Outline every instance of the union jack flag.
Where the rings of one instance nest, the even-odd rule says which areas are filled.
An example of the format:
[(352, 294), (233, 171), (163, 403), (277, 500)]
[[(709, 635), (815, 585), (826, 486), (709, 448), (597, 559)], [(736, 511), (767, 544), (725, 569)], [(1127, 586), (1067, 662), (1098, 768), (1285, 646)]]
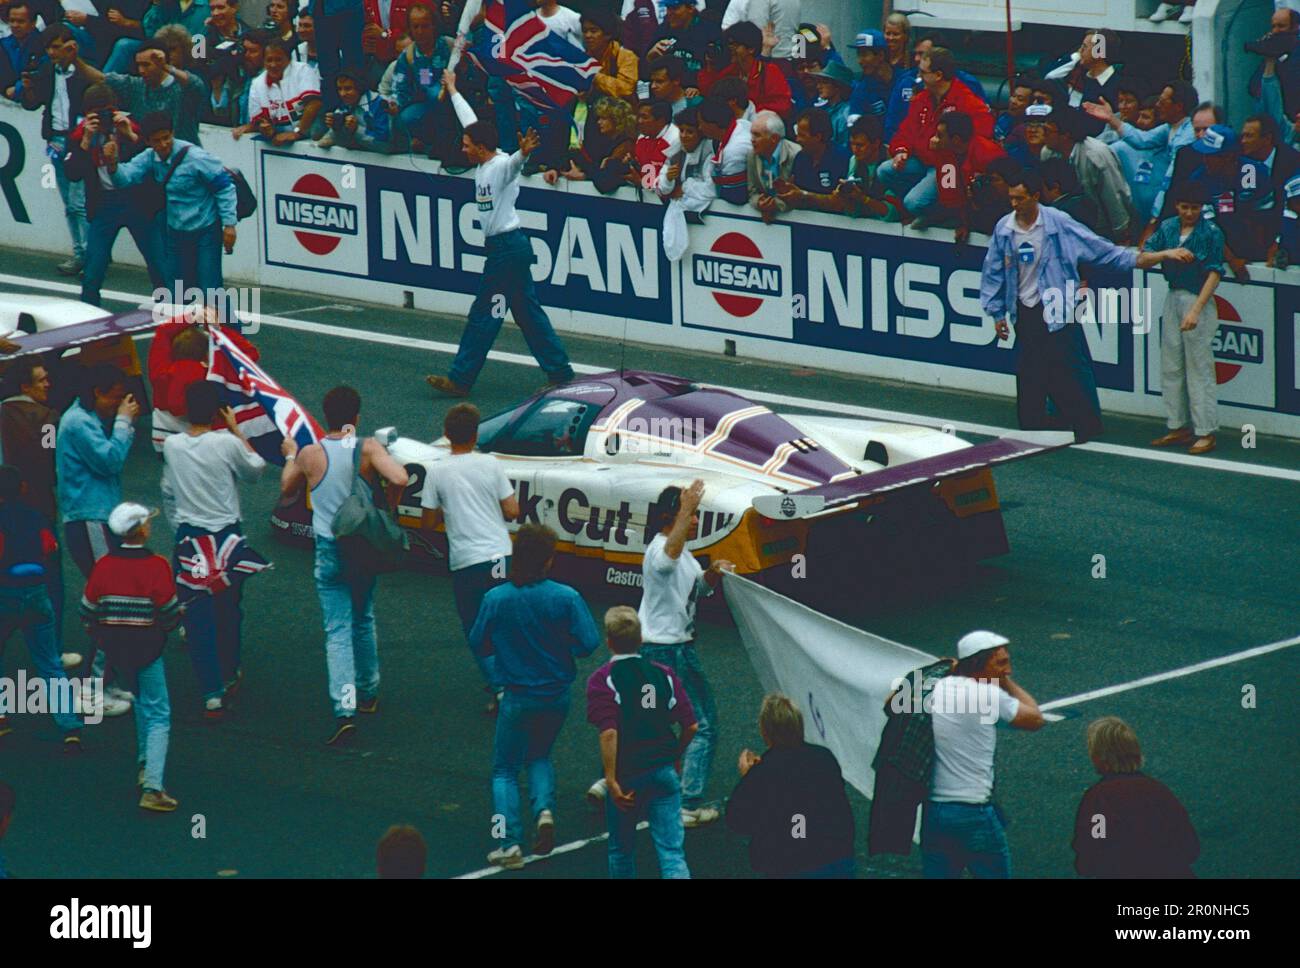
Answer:
[(502, 77), (520, 94), (543, 110), (566, 109), (578, 95), (587, 92), (601, 65), (584, 50), (551, 29), (529, 0), (483, 0), (485, 20), (480, 41), (465, 52), (488, 74)]
[(320, 441), (323, 434), (321, 427), (297, 400), (217, 327), (209, 329), (211, 352), (208, 379), (220, 382), (227, 390), (241, 430), (263, 458), (280, 466), (284, 461), (279, 448), (283, 436), (291, 436), (301, 448)]
[(241, 582), (252, 575), (274, 566), (248, 545), (244, 536), (232, 531), (223, 536), (208, 534), (193, 536), (183, 541), (177, 551), (177, 569), (175, 577), (180, 597), (187, 602), (204, 593), (215, 595), (231, 587), (237, 581)]

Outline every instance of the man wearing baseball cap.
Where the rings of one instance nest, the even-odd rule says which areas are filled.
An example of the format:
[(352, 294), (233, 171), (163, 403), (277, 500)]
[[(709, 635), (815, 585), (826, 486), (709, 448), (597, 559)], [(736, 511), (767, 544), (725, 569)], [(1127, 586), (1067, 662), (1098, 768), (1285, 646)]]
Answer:
[(178, 802), (164, 791), (163, 776), (170, 735), (170, 706), (162, 655), (168, 633), (177, 625), (180, 613), (170, 561), (145, 547), (156, 511), (134, 502), (119, 503), (110, 513), (108, 527), (121, 543), (96, 561), (81, 600), (81, 615), (87, 632), (127, 682), (135, 681), (136, 703), (138, 784), (141, 788), (140, 808), (157, 812), (173, 812)]
[(841, 62), (833, 61), (809, 75), (816, 79), (819, 97), (813, 105), (826, 111), (830, 116), (832, 124), (832, 143), (846, 152), (848, 151), (848, 132), (850, 113), (849, 98), (853, 90), (854, 78), (852, 71)]
[(958, 660), (951, 674), (938, 682), (932, 695), (931, 717), (934, 735), (935, 757), (930, 793), (923, 810), (921, 849), (925, 878), (956, 878), (967, 868), (977, 878), (1009, 878), (1010, 858), (1001, 811), (993, 802), (996, 723), (1004, 722), (1017, 729), (1038, 730), (1045, 721), (1034, 699), (1011, 678), (1010, 639), (992, 631), (978, 630), (964, 635), (957, 644)]
[(891, 93), (893, 70), (889, 63), (886, 39), (881, 31), (868, 29), (859, 33), (850, 45), (856, 52), (858, 64), (863, 74), (854, 81), (849, 99), (849, 117), (868, 115), (883, 116)]

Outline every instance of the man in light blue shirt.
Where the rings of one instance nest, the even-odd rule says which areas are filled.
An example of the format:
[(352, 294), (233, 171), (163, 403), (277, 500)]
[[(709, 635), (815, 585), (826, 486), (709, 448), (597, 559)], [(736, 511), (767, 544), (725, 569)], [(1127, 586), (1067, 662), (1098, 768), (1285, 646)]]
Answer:
[[(999, 221), (990, 240), (982, 272), (980, 295), (983, 311), (994, 319), (999, 341), (1010, 337), (1009, 323), (1015, 325), (1019, 350), (1017, 365), (1017, 415), (1021, 429), (1073, 429), (1078, 443), (1100, 435), (1103, 429), (1088, 350), (1080, 327), (1075, 324), (1077, 296), (1081, 288), (1078, 264), (1082, 261), (1097, 268), (1126, 271), (1153, 266), (1167, 259), (1188, 263), (1195, 257), (1185, 248), (1139, 253), (1104, 240), (1062, 211), (1039, 204), (1043, 182), (1036, 171), (1026, 170), (1009, 187), (1008, 198), (1013, 211)], [(1050, 416), (1046, 407), (1049, 396), (1056, 407)]]
[(159, 111), (144, 117), (139, 134), (151, 147), (119, 167), (115, 145), (105, 147), (105, 160), (115, 186), (121, 189), (151, 179), (164, 186), (166, 223), (164, 246), (165, 277), (183, 295), (187, 288), (196, 287), (203, 293), (205, 303), (217, 300), (216, 290), (223, 288), (222, 249), (232, 253), (236, 238), (236, 194), (233, 181), (219, 159), (195, 145), (173, 137), (171, 118)]

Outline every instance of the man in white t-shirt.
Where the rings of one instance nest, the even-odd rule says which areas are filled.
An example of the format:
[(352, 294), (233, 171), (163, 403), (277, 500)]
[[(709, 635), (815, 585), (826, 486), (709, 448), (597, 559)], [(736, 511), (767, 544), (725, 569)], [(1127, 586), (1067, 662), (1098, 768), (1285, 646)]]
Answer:
[[(444, 523), (448, 542), (448, 558), (457, 610), (467, 641), (483, 598), (490, 589), (507, 578), (512, 547), (506, 521), (518, 518), (519, 507), (513, 488), (496, 457), (476, 451), (480, 413), (472, 404), (462, 403), (452, 407), (444, 417), (444, 432), (450, 444), (451, 455), (433, 465), (421, 492), (422, 528), (429, 531)], [(499, 689), (493, 656), (474, 657), (494, 698), (488, 712), (495, 712)]]
[(253, 79), (249, 89), (248, 122), (231, 130), (235, 139), (248, 132), (255, 132), (279, 146), (308, 138), (316, 116), (322, 105), (320, 74), (315, 66), (292, 59), (291, 47), (282, 40), (272, 39), (265, 46), (263, 72)]
[(1021, 730), (1039, 730), (1045, 721), (1034, 699), (1012, 679), (1007, 637), (981, 630), (966, 634), (958, 643), (958, 661), (951, 674), (938, 682), (930, 698), (935, 754), (930, 794), (923, 811), (922, 832), (923, 875), (928, 878), (956, 878), (968, 867), (974, 877), (1003, 878), (1010, 877), (1010, 858), (1002, 816), (993, 799), (996, 728), (999, 721)]
[(186, 389), (187, 431), (170, 435), (163, 444), (164, 465), (161, 486), (164, 511), (175, 529), (174, 566), (189, 650), (205, 703), (204, 717), (212, 722), (223, 719), (231, 694), (241, 681), (241, 613), (242, 581), (267, 563), (243, 541), (238, 484), (256, 482), (267, 465), (240, 431), (232, 409), (220, 406), (219, 384), (200, 379)]
[(664, 489), (650, 512), (650, 527), (659, 531), (645, 550), (643, 565), (643, 593), (638, 612), (643, 641), (642, 656), (672, 669), (682, 682), (697, 717), (699, 729), (682, 757), (682, 820), (688, 828), (716, 821), (719, 815), (718, 809), (704, 805), (704, 795), (716, 745), (717, 708), (694, 646), (697, 601), (701, 594), (710, 595), (724, 571), (732, 567), (730, 562), (719, 559), (705, 571), (685, 547), (688, 540), (698, 535), (698, 508), (704, 492), (704, 482), (696, 479), (687, 490), (672, 485)]

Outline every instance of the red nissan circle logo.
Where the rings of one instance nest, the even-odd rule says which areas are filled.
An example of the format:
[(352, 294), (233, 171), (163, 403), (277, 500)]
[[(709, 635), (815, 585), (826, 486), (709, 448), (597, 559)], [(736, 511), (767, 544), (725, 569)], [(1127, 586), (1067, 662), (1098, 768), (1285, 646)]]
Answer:
[[(330, 199), (339, 199), (338, 192), (330, 181), (320, 174), (311, 173), (301, 176), (294, 184), (291, 190), (296, 194), (322, 197)], [(330, 254), (341, 242), (341, 236), (321, 234), (302, 230), (294, 230), (295, 237), (303, 247), (313, 254), (323, 256)]]
[[(1216, 294), (1213, 298), (1219, 322), (1239, 323), (1242, 321), (1240, 315), (1232, 304), (1222, 297)], [(1231, 381), (1242, 369), (1242, 364), (1215, 360), (1216, 385), (1221, 385)]]
[[(713, 244), (710, 251), (721, 255), (736, 256), (755, 259), (763, 259), (763, 254), (753, 240), (747, 236), (736, 232), (730, 232), (720, 236)], [(713, 291), (712, 296), (723, 310), (735, 317), (746, 317), (758, 311), (763, 305), (763, 298)]]

